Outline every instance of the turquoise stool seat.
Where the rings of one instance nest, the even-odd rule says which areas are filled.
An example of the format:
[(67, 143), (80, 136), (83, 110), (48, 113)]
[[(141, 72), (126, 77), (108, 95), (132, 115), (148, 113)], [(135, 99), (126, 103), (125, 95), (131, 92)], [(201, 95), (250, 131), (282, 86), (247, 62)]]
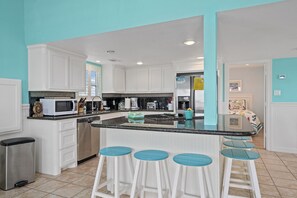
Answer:
[(250, 149), (255, 148), (255, 145), (253, 143), (241, 141), (227, 141), (223, 143), (225, 146), (235, 148), (246, 149)]
[(234, 140), (235, 140), (250, 141), (251, 139), (251, 137), (249, 136), (224, 136), (225, 139)]
[(132, 149), (128, 147), (116, 146), (112, 147), (108, 147), (101, 149), (99, 153), (102, 155), (107, 156), (121, 156), (129, 154), (132, 152)]
[(140, 160), (149, 161), (158, 161), (167, 159), (169, 156), (167, 152), (159, 150), (144, 150), (142, 151), (136, 152), (134, 155), (135, 158)]
[[(110, 147), (106, 147), (99, 150), (100, 157), (97, 169), (94, 183), (92, 191), (91, 198), (101, 197), (104, 198), (119, 198), (125, 191), (128, 186), (124, 183), (119, 180), (120, 173), (120, 169), (119, 169), (121, 161), (120, 159), (125, 159), (125, 157), (128, 161), (128, 166), (131, 178), (132, 181), (133, 177), (133, 172), (134, 172), (132, 160), (131, 156), (132, 150), (131, 148), (122, 146), (114, 146)], [(114, 175), (108, 180), (110, 181), (100, 182), (104, 164), (106, 158), (112, 158), (114, 159), (111, 161)], [(114, 195), (112, 196), (108, 193), (104, 191), (99, 190), (106, 187), (111, 183), (113, 187), (114, 185)], [(110, 166), (108, 161), (106, 166)], [(124, 187), (124, 190), (121, 188)]]
[[(249, 150), (229, 148), (228, 149), (224, 149), (220, 152), (225, 158), (225, 166), (222, 190), (221, 198), (226, 198), (230, 197), (229, 194), (229, 188), (232, 187), (240, 188), (245, 189), (250, 189), (254, 198), (261, 198), (261, 194), (256, 170), (255, 161), (256, 160), (260, 158), (260, 154), (256, 152)], [(239, 171), (232, 169), (232, 164), (234, 160), (238, 160), (242, 162), (246, 165), (246, 169), (245, 167), (239, 167), (240, 171), (239, 169)], [(242, 174), (247, 175), (250, 177), (245, 177), (245, 179), (233, 179), (231, 178), (231, 174)], [(238, 168), (238, 167), (234, 167), (234, 168)]]
[(175, 156), (174, 156), (173, 160), (178, 164), (186, 166), (206, 166), (212, 163), (212, 159), (209, 157), (205, 155), (200, 154), (186, 153), (182, 153), (184, 154), (179, 154)]
[[(186, 185), (187, 175), (187, 168), (191, 167), (192, 168), (196, 168), (198, 171), (198, 180), (200, 195), (200, 197), (214, 197), (211, 185), (209, 170), (209, 166), (212, 162), (212, 158), (206, 155), (195, 153), (180, 153), (182, 154), (178, 154), (173, 157), (173, 161), (177, 164), (177, 167), (175, 175), (173, 189), (171, 198), (176, 198), (177, 196), (178, 186), (180, 182), (181, 186), (180, 190), (182, 194), (181, 197), (188, 195), (192, 197), (196, 197), (195, 195), (189, 194), (186, 192), (186, 188), (187, 184)], [(179, 183), (180, 179), (180, 175), (182, 175), (181, 180)], [(207, 189), (207, 191), (205, 191), (205, 186)], [(195, 175), (191, 175), (192, 178)], [(205, 183), (206, 180), (206, 185)]]
[(223, 149), (221, 152), (222, 155), (226, 157), (238, 160), (255, 160), (259, 158), (261, 158), (260, 157), (259, 153), (253, 151), (238, 149)]
[[(136, 160), (135, 172), (131, 190), (130, 197), (130, 198), (134, 198), (139, 196), (136, 196), (136, 190), (138, 179), (139, 174), (140, 170), (140, 167), (143, 168), (142, 180), (142, 184), (140, 186), (139, 192), (141, 193), (140, 197), (144, 197), (145, 193), (145, 191), (154, 192), (158, 193), (158, 198), (162, 198), (163, 196), (163, 192), (171, 194), (171, 189), (168, 170), (167, 169), (166, 160), (169, 156), (170, 155), (166, 152), (161, 150), (143, 150), (135, 153), (134, 156)], [(157, 180), (157, 188), (148, 187), (146, 184), (148, 163), (152, 163), (155, 164), (156, 176), (155, 176)], [(166, 189), (162, 188), (162, 181), (161, 177), (164, 176), (165, 182), (165, 188)], [(161, 166), (163, 166), (163, 170), (161, 173)], [(163, 172), (164, 170), (164, 174), (160, 174)], [(168, 197), (168, 194), (167, 196), (164, 197)]]

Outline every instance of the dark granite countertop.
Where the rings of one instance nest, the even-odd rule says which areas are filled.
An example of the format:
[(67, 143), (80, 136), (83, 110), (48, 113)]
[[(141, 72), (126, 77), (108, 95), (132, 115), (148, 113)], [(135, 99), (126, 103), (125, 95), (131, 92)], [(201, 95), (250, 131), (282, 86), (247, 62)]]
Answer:
[(219, 135), (238, 136), (250, 136), (256, 134), (256, 132), (246, 118), (242, 116), (238, 115), (218, 115), (218, 125), (204, 125), (204, 121), (203, 117), (197, 118), (192, 119), (194, 120), (185, 120), (182, 118), (168, 120), (160, 119), (153, 119), (151, 115), (149, 116), (145, 116), (143, 123), (130, 123), (127, 117), (121, 117), (112, 119), (104, 120), (100, 120), (92, 122), (92, 127), (121, 129), (138, 130), (150, 131), (167, 132), (181, 133), (198, 134)]
[[(27, 119), (47, 120), (54, 120), (52, 121), (59, 120), (68, 119), (84, 117), (89, 116), (95, 116), (105, 114), (115, 113), (122, 112), (129, 112), (129, 110), (111, 110), (109, 111), (99, 111), (91, 113), (80, 113), (71, 115), (59, 116), (52, 116), (34, 117), (27, 117)], [(146, 110), (138, 110), (136, 111), (145, 112), (158, 112), (171, 113), (174, 111), (164, 110), (148, 110), (144, 109)]]

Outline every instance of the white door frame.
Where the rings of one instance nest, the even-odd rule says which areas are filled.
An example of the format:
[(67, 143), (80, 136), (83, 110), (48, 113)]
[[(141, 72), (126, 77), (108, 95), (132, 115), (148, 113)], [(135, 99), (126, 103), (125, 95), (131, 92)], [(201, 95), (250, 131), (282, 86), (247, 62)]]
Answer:
[(223, 109), (222, 110), (223, 113), (228, 114), (228, 102), (226, 101), (229, 97), (229, 87), (228, 89), (229, 81), (229, 65), (234, 64), (247, 64), (245, 63), (254, 64), (263, 64), (264, 68), (264, 77), (263, 75), (264, 81), (264, 131), (264, 145), (265, 149), (270, 150), (271, 150), (271, 136), (270, 131), (271, 121), (271, 108), (272, 94), (272, 61), (270, 60), (258, 60), (256, 61), (232, 62), (225, 62), (224, 65), (224, 81), (222, 86), (224, 87), (224, 94), (225, 96), (222, 101), (219, 102), (219, 109)]

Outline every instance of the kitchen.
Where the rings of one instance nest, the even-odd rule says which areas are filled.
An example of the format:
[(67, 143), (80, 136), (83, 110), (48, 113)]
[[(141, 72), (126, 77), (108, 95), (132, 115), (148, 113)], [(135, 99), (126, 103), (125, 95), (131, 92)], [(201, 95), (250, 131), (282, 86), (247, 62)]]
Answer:
[[(189, 71), (193, 70), (192, 67), (195, 67), (195, 70), (193, 71), (197, 71), (197, 69), (199, 66), (200, 65), (193, 66), (193, 64), (188, 67), (184, 67), (185, 70), (189, 70)], [(34, 76), (33, 80), (35, 78), (39, 78), (41, 77), (41, 81), (38, 82), (42, 82), (44, 80), (40, 75), (42, 73), (38, 73)], [(174, 65), (176, 69), (177, 68), (176, 70), (180, 70), (181, 64), (179, 63), (174, 64)], [(23, 127), (25, 130), (27, 126), (28, 128), (26, 129), (30, 129), (30, 126), (27, 125), (26, 121), (24, 122), (26, 123)], [(29, 115), (29, 109), (27, 106), (26, 108), (27, 113), (26, 111), (24, 114), (25, 115)], [(1, 139), (9, 138), (11, 136), (7, 135), (6, 136), (2, 136)], [(205, 109), (207, 110), (205, 111), (209, 111), (210, 108), (206, 105)], [(137, 97), (136, 95), (130, 95), (127, 97)], [(106, 113), (101, 117), (108, 116), (106, 117), (110, 116)], [(73, 128), (66, 128), (73, 131), (75, 131), (75, 129)], [(173, 97), (173, 101), (175, 102), (177, 101), (176, 98)], [(176, 107), (175, 103), (173, 103), (174, 105), (173, 109), (177, 108)], [(207, 117), (208, 116), (212, 114), (206, 114), (209, 112), (205, 112)], [(62, 83), (64, 82), (55, 81), (54, 82), (58, 83)], [(133, 74), (137, 76), (137, 74), (132, 72), (131, 72), (133, 76)], [(125, 94), (124, 96), (120, 96), (120, 97), (125, 98), (126, 96)], [(23, 91), (24, 96), (30, 93), (25, 93), (25, 95)], [(136, 61), (139, 61), (137, 60), (133, 61), (134, 65)], [(138, 96), (138, 100), (142, 97), (140, 96)], [(43, 42), (34, 42), (37, 43), (45, 43)], [(29, 33), (28, 37), (30, 38), (31, 36)], [(117, 85), (124, 85), (119, 83), (118, 83)], [(46, 124), (44, 128), (48, 128)], [(31, 43), (32, 44), (34, 43), (33, 39)], [(24, 101), (29, 100), (27, 99), (23, 99)], [(58, 78), (58, 80), (62, 79), (64, 78)], [(62, 75), (66, 73), (60, 73)], [(7, 77), (11, 76), (9, 75), (5, 76)], [(151, 92), (149, 93), (145, 93), (147, 94), (151, 94)], [(208, 98), (211, 96), (205, 96)], [(153, 100), (149, 102), (152, 102), (156, 100)], [(28, 104), (28, 102), (25, 102), (25, 104)], [(215, 104), (213, 103), (209, 104), (211, 105)], [(23, 133), (19, 135), (23, 135), (25, 133)], [(48, 39), (51, 40), (56, 40), (54, 39)], [(189, 52), (189, 54), (192, 53), (194, 52)], [(209, 77), (207, 74), (206, 75), (206, 77)], [(30, 98), (28, 97), (22, 97), (25, 98)], [(208, 60), (208, 59), (206, 56), (205, 58)], [(209, 81), (206, 81), (206, 85), (207, 83)], [(200, 55), (203, 56), (203, 53)], [(150, 81), (153, 82), (157, 82), (155, 81)], [(116, 52), (117, 54), (117, 50), (115, 50)], [(111, 65), (114, 63), (110, 63)], [(164, 67), (166, 66), (168, 65), (164, 65)], [(142, 72), (139, 74), (143, 74)], [(38, 90), (36, 91), (40, 91), (42, 90)], [(163, 97), (167, 97), (169, 96), (165, 96)], [(164, 109), (166, 108), (164, 105)], [(200, 40), (197, 41), (201, 42)], [(73, 54), (69, 55), (72, 56)], [(136, 56), (135, 53), (134, 56)], [(198, 55), (193, 56), (196, 57), (196, 56)], [(148, 70), (147, 73), (149, 73)], [(139, 77), (140, 79), (142, 78), (140, 77)], [(148, 79), (150, 78), (148, 77), (147, 77)], [(134, 83), (130, 84), (133, 85), (133, 84)], [(215, 88), (214, 92), (216, 90)], [(32, 5), (35, 6), (37, 5)], [(75, 52), (77, 53), (76, 50)], [(192, 60), (195, 61), (197, 60)], [(149, 80), (148, 83), (150, 82)], [(76, 83), (72, 84), (73, 85)], [(162, 86), (161, 89), (162, 91)], [(155, 92), (156, 93), (159, 91)], [(158, 73), (157, 71), (156, 73)], [(159, 77), (158, 79), (160, 79)], [(72, 82), (74, 82), (73, 80)], [(159, 84), (158, 82), (157, 84)], [(76, 85), (78, 85), (77, 83)], [(131, 94), (130, 92), (129, 94)], [(113, 95), (112, 97), (114, 97)], [(146, 97), (145, 95), (144, 97)], [(110, 106), (109, 104), (108, 106)], [(28, 116), (24, 116), (26, 117)], [(51, 127), (53, 127), (52, 125)], [(45, 40), (46, 42), (46, 39)], [(104, 53), (105, 55), (105, 52)], [(199, 72), (199, 69), (198, 70)], [(77, 71), (78, 73), (78, 70)], [(125, 76), (126, 78), (126, 75)], [(23, 85), (24, 87), (24, 84)], [(104, 85), (103, 86), (104, 88)], [(163, 94), (163, 91), (162, 92)], [(139, 106), (140, 108), (140, 105)]]

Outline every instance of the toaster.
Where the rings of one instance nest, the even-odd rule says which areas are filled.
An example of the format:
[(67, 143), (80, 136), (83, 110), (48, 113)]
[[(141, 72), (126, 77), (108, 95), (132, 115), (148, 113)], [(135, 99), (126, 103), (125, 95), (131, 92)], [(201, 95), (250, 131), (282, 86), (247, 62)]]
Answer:
[(147, 105), (147, 110), (156, 110), (156, 103), (154, 102), (148, 102)]

